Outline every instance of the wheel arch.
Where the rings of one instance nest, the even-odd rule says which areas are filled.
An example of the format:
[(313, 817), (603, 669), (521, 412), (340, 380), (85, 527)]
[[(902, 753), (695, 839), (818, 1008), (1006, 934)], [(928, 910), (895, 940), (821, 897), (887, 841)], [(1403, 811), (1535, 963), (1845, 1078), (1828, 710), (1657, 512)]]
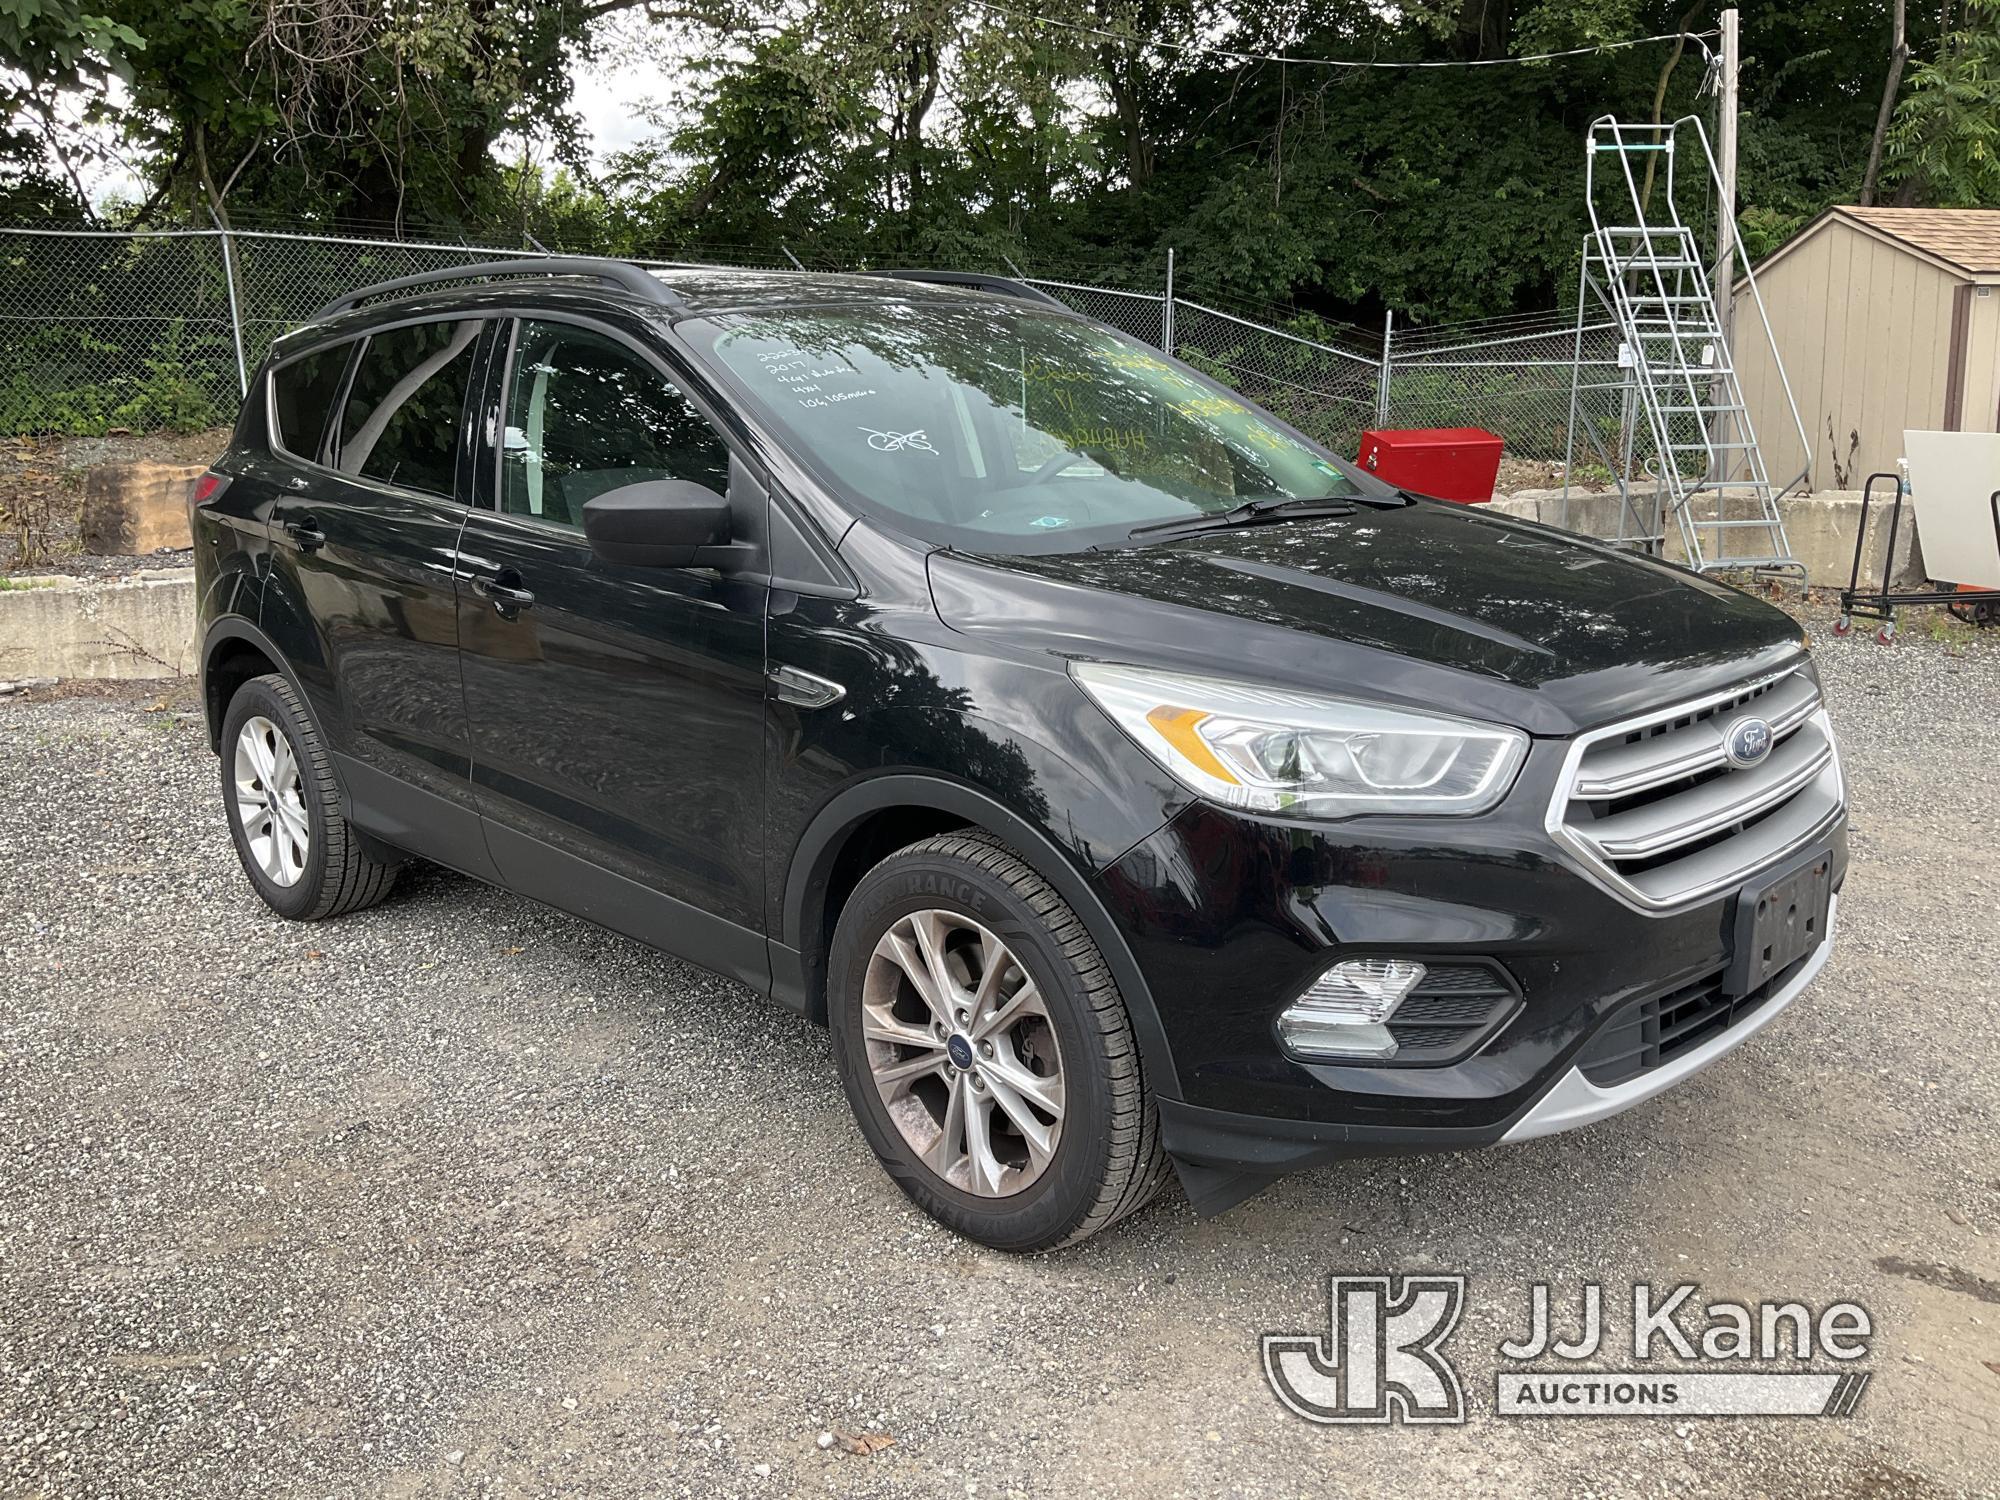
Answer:
[(205, 634), (200, 661), (200, 685), (211, 750), (219, 750), (221, 727), (231, 699), (245, 681), (274, 672), (284, 677), (303, 700), (303, 688), (274, 642), (253, 623), (238, 616), (217, 621)]
[(778, 996), (823, 1025), (826, 1020), (826, 965), (833, 929), (845, 899), (864, 872), (888, 854), (933, 834), (973, 826), (1000, 838), (1071, 906), (1103, 954), (1127, 1007), (1151, 1085), (1161, 1098), (1181, 1097), (1168, 1043), (1148, 985), (1090, 878), (1042, 830), (977, 787), (934, 774), (895, 773), (873, 777), (844, 789), (819, 810), (797, 843), (788, 869), (782, 907), (781, 941), (787, 951), (773, 954)]

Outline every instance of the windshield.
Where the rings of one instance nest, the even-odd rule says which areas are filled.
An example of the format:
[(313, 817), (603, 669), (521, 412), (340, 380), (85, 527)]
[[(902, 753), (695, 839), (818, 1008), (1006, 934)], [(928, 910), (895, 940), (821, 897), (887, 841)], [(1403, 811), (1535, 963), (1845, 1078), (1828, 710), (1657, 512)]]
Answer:
[(1124, 541), (1136, 526), (1218, 513), (1247, 501), (1356, 496), (1361, 488), (1326, 454), (1218, 385), (1107, 329), (1027, 305), (940, 302), (776, 309), (709, 319), (713, 351), (806, 459), (858, 506), (927, 539), (974, 551), (1013, 553), (1065, 551)]

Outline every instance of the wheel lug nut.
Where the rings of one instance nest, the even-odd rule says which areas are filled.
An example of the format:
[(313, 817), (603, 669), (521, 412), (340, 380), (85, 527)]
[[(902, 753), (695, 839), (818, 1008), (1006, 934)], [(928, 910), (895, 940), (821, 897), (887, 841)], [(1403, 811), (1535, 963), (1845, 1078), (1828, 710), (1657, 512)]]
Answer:
[(992, 1059), (995, 1055), (995, 1049), (993, 1043), (990, 1040), (984, 1041), (980, 1044), (980, 1055), (988, 1059)]

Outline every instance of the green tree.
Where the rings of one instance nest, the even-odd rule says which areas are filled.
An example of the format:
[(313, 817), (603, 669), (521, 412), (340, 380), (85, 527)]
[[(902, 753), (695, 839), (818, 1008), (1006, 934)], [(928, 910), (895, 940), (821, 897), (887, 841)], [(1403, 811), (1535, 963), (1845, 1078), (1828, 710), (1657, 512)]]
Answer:
[(1965, 0), (1966, 26), (1941, 38), (1934, 58), (1914, 69), (1907, 97), (1899, 105), (1888, 138), (1885, 177), (1899, 188), (1898, 201), (1949, 207), (2000, 207), (2000, 0)]
[(88, 135), (72, 129), (60, 105), (65, 96), (84, 100), (80, 123), (88, 130), (108, 123), (112, 113), (105, 91), (111, 77), (129, 77), (132, 56), (144, 48), (142, 36), (107, 15), (71, 0), (7, 0), (0, 4), (0, 207), (11, 216), (41, 210), (88, 216), (91, 210), (80, 172), (96, 150)]

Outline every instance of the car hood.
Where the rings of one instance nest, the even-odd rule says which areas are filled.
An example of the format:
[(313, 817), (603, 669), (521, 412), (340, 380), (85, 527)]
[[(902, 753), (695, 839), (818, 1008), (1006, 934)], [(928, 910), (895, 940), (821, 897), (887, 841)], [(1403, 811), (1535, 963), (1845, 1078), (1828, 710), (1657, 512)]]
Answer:
[(1139, 548), (1003, 558), (934, 553), (930, 566), (933, 596), (944, 623), (963, 632), (998, 632), (1062, 654), (1369, 691), (1392, 699), (1502, 718), (1537, 733), (1566, 734), (1782, 667), (1802, 651), (1803, 633), (1784, 613), (1738, 590), (1663, 563), (1547, 528), (1476, 510), (1423, 502), (1396, 509), (1360, 507), (1355, 514), (1217, 531)]

